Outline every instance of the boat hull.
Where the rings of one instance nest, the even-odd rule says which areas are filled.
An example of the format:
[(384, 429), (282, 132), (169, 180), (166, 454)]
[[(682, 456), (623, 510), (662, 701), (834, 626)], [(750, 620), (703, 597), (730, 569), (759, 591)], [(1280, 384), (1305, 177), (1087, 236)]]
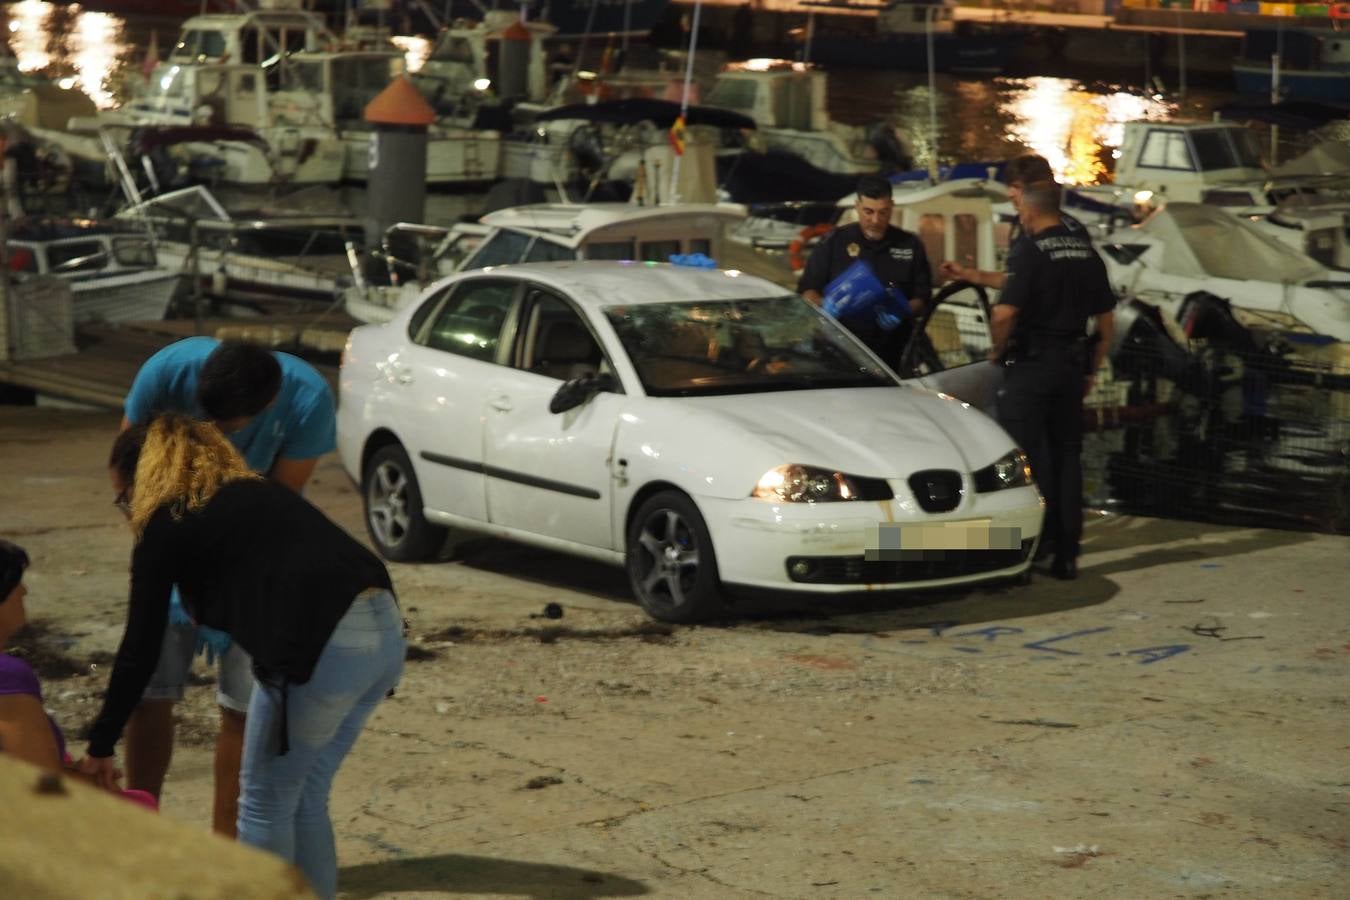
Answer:
[(140, 271), (94, 277), (86, 279), (71, 279), (73, 316), (76, 324), (99, 322), (114, 323), (164, 319), (179, 282), (179, 275), (174, 271)]
[[(1280, 72), (1280, 92), (1283, 99), (1337, 102), (1343, 102), (1350, 97), (1350, 69), (1338, 71), (1286, 70)], [(1272, 85), (1272, 73), (1268, 64), (1254, 64), (1234, 63), (1233, 68), (1235, 87), (1239, 94), (1269, 96)]]

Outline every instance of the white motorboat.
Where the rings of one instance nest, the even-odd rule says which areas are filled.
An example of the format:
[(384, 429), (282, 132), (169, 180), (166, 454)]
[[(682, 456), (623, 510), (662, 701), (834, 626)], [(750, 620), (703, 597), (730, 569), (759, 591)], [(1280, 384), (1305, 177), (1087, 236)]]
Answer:
[(151, 231), (161, 263), (170, 269), (200, 283), (211, 296), (258, 308), (279, 303), (290, 306), (307, 302), (331, 303), (350, 281), (346, 244), (363, 241), (364, 223), (348, 215), (323, 215), (272, 210), (228, 211), (206, 187), (200, 185), (174, 191), (126, 207), (115, 218)]
[(1137, 225), (1115, 231), (1102, 240), (1101, 249), (1113, 287), (1121, 297), (1134, 297), (1157, 306), (1174, 320), (1186, 296), (1202, 291), (1228, 300), (1242, 325), (1273, 330), (1315, 334), (1350, 342), (1350, 277), (1332, 271), (1316, 260), (1217, 207), (1198, 203), (1170, 202)]
[[(575, 204), (555, 203), (513, 207), (486, 214), (480, 221), (442, 229), (419, 226), (395, 226), (394, 231), (417, 236), (432, 245), (422, 262), (397, 261), (387, 249), (383, 255), (396, 283), (389, 285), (358, 284), (342, 293), (348, 314), (363, 322), (384, 322), (419, 295), (428, 283), (456, 271), (525, 263), (586, 259), (665, 261), (680, 254), (702, 254), (725, 268), (731, 268), (725, 227), (744, 218), (745, 208), (728, 204), (674, 204), (662, 206), (610, 203)], [(390, 234), (385, 241), (386, 249), (395, 242)]]
[(1263, 217), (1253, 217), (1253, 224), (1265, 233), (1306, 254), (1329, 269), (1350, 272), (1350, 202), (1311, 203), (1290, 201)]
[(703, 102), (707, 106), (734, 110), (750, 117), (756, 123), (755, 138), (767, 148), (795, 153), (820, 170), (836, 174), (862, 174), (887, 169), (908, 170), (908, 156), (896, 128), (883, 122), (869, 127), (846, 125), (829, 119), (827, 107), (827, 73), (806, 63), (769, 59), (752, 59), (724, 66)]
[(19, 224), (7, 240), (10, 271), (18, 278), (51, 274), (71, 283), (74, 323), (159, 320), (165, 317), (179, 283), (179, 271), (171, 263), (158, 257), (153, 241), (147, 234), (117, 231), (105, 226), (79, 222), (39, 222)]
[(1126, 123), (1112, 183), (1075, 188), (1081, 195), (1141, 214), (1175, 201), (1210, 204), (1240, 216), (1265, 215), (1292, 197), (1313, 195), (1326, 196), (1350, 190), (1350, 173), (1315, 175), (1290, 170), (1270, 172), (1265, 167), (1254, 135), (1244, 126), (1228, 122), (1167, 122), (1139, 121)]

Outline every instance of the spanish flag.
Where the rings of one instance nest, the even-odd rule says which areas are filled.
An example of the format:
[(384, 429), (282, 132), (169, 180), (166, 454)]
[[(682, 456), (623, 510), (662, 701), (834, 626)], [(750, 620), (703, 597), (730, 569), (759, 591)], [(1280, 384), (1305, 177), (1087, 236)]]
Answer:
[(681, 114), (674, 122), (669, 131), (669, 141), (676, 155), (682, 155), (685, 148), (685, 120)]

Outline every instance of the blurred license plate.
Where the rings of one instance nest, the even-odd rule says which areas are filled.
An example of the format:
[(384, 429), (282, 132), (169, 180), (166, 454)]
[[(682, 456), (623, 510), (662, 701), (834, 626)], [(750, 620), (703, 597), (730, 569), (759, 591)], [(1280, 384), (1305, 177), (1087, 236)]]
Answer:
[(918, 558), (930, 552), (953, 551), (1010, 550), (1020, 549), (1021, 544), (1020, 528), (1009, 526), (994, 526), (989, 519), (934, 523), (883, 523), (878, 526), (875, 541), (866, 549), (865, 558), (869, 560), (890, 560), (906, 558)]

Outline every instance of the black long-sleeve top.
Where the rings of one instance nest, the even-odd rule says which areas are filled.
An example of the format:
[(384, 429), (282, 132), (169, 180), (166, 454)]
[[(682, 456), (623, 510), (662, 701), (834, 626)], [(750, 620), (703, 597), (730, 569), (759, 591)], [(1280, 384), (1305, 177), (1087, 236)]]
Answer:
[(127, 624), (101, 711), (90, 732), (89, 756), (110, 757), (125, 724), (140, 699), (158, 663), (173, 585), (178, 584), (185, 608), (197, 622), (225, 632), (251, 654), (258, 674), (292, 684), (308, 681), (326, 643), (355, 597), (367, 588), (392, 588), (384, 563), (294, 491), (266, 479), (246, 479), (225, 484), (200, 510), (175, 515), (170, 505), (163, 506), (150, 518), (132, 555), (130, 600)]

